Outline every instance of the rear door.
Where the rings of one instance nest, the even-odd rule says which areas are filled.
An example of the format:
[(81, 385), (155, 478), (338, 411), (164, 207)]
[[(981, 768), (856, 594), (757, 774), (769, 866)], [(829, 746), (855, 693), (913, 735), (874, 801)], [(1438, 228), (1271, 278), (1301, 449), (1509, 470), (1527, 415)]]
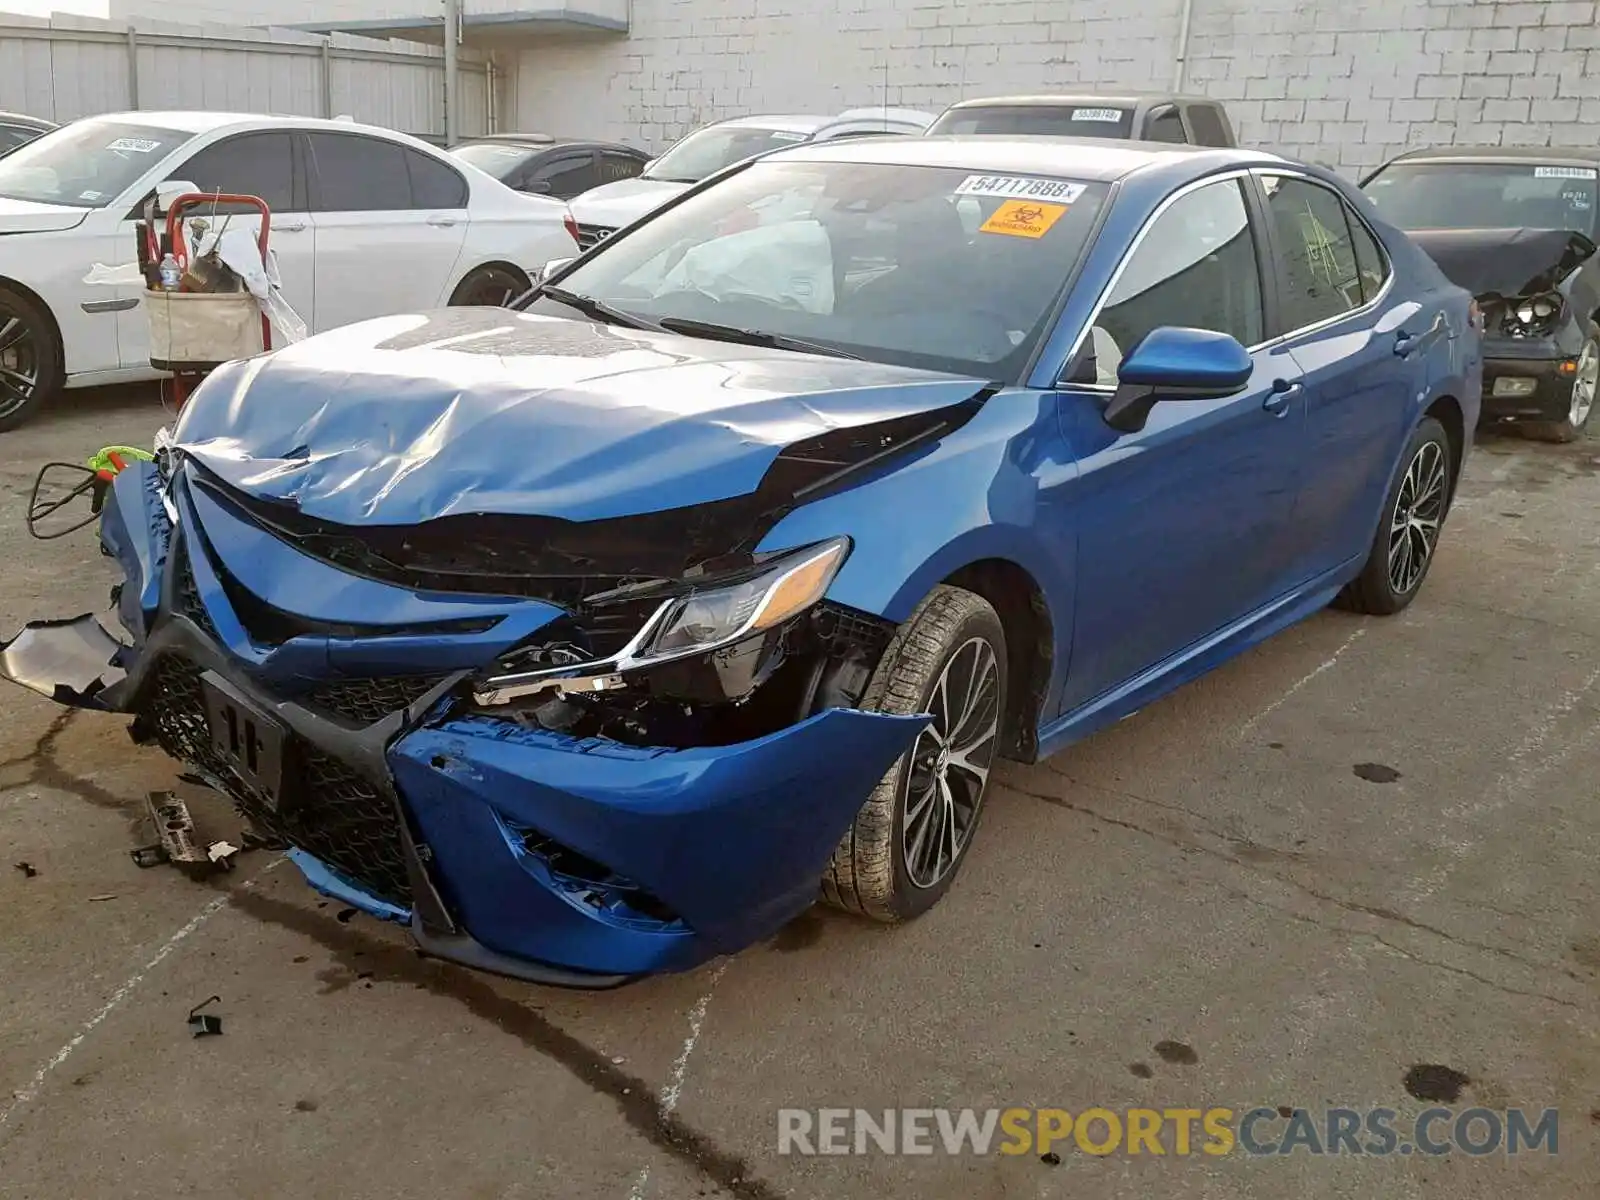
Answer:
[(427, 309), (442, 304), (467, 234), (469, 189), (464, 177), (446, 162), (401, 143), (363, 134), (315, 131), (305, 134), (315, 238), (315, 329), (320, 331), (383, 315)]
[[(1430, 334), (1432, 315), (1410, 298), (1394, 296), (1391, 267), (1376, 238), (1333, 188), (1295, 173), (1259, 173), (1275, 254), (1280, 334), (1305, 376), (1307, 416), (1306, 474), (1294, 517), (1299, 552), (1294, 574), (1304, 582), (1366, 551), (1373, 533), (1372, 521), (1411, 408), (1412, 392), (1426, 387), (1427, 348), (1444, 330)], [(1402, 336), (1425, 335), (1424, 341), (1403, 343)]]
[[(1084, 382), (1062, 389), (1063, 419), (1079, 463), (1078, 606), (1063, 712), (1108, 693), (1264, 606), (1279, 594), (1303, 449), (1303, 422), (1297, 367), (1290, 355), (1265, 346), (1271, 318), (1262, 276), (1268, 248), (1239, 175), (1178, 193), (1137, 239), (1092, 326), (1075, 378)], [(1103, 411), (1116, 385), (1118, 364), (1151, 330), (1164, 326), (1195, 327), (1230, 334), (1251, 350), (1256, 370), (1246, 389), (1228, 398), (1158, 402), (1141, 432), (1122, 433), (1105, 424)]]
[[(315, 321), (315, 240), (309, 222), (305, 174), (296, 143), (299, 134), (288, 130), (269, 130), (232, 135), (214, 142), (167, 170), (166, 179), (192, 182), (201, 192), (245, 194), (262, 198), (270, 209), (269, 246), (277, 258), (284, 298), (309, 327)], [(127, 370), (149, 366), (149, 318), (142, 304), (117, 315), (120, 364)], [(254, 207), (218, 205), (189, 210), (191, 216), (205, 217), (214, 228), (247, 228), (256, 235), (261, 221)], [(122, 226), (123, 245), (135, 247), (135, 214), (130, 211)]]

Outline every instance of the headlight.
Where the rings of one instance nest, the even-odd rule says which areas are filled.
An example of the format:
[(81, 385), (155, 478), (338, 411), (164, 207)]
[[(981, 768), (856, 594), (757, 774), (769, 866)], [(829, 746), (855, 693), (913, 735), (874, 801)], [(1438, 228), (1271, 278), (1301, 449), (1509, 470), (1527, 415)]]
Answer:
[(1549, 325), (1561, 314), (1563, 306), (1563, 300), (1559, 293), (1548, 293), (1523, 299), (1517, 302), (1512, 314), (1519, 325), (1531, 330)]
[(841, 536), (767, 562), (756, 574), (742, 581), (697, 591), (665, 601), (628, 645), (611, 658), (489, 676), (473, 693), (476, 704), (493, 707), (548, 690), (563, 693), (605, 692), (629, 686), (623, 673), (718, 650), (785, 623), (822, 599), (849, 552), (850, 541)]
[(779, 625), (821, 600), (847, 554), (848, 540), (841, 537), (781, 559), (753, 578), (727, 587), (694, 593), (677, 601), (658, 617), (634, 654), (642, 663), (717, 648)]

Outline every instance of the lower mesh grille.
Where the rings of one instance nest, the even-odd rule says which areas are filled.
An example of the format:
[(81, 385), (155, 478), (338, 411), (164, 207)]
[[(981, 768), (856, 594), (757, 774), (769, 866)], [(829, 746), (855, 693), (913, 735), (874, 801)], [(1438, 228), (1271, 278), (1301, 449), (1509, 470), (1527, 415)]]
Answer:
[(226, 786), (239, 811), (261, 831), (302, 849), (376, 895), (407, 908), (412, 900), (395, 803), (374, 784), (293, 734), (287, 746), (289, 781), (282, 804), (275, 810), (235, 784), (225, 761), (212, 748), (199, 667), (169, 654), (157, 662), (151, 682), (142, 696), (139, 714), (166, 753), (196, 767)]
[(325, 684), (312, 691), (305, 699), (311, 705), (324, 711), (364, 725), (370, 725), (415, 703), (446, 677), (434, 675), (351, 680)]

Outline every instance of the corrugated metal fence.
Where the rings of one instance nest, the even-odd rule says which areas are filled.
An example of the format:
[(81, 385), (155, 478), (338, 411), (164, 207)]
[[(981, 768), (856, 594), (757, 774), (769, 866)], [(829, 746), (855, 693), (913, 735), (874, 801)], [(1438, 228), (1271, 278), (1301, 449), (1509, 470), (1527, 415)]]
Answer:
[[(335, 34), (329, 37), (290, 30), (177, 25), (153, 21), (116, 22), (61, 16), (39, 21), (0, 13), (0, 108), (62, 122), (103, 112), (139, 109), (229, 111), (324, 117), (341, 116), (436, 139), (445, 131), (443, 54), (440, 47)], [(461, 102), (459, 136), (488, 132), (489, 82), (487, 65), (463, 51), (459, 59)]]

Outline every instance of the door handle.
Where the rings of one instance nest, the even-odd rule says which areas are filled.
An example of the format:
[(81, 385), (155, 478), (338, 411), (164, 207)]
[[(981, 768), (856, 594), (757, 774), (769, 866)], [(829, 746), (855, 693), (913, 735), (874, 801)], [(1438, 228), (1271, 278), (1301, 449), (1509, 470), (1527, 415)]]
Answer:
[(1422, 337), (1401, 332), (1397, 334), (1394, 346), (1394, 354), (1403, 359), (1408, 359), (1414, 356), (1421, 348)]
[(283, 232), (287, 233), (304, 231), (307, 224), (303, 221), (290, 221), (288, 222), (275, 222), (271, 225), (270, 232)]
[(1412, 334), (1402, 330), (1396, 336), (1394, 347), (1395, 355), (1403, 359), (1409, 359), (1429, 346), (1441, 336), (1448, 334), (1449, 328), (1443, 314), (1439, 312), (1427, 331), (1421, 334)]
[(1272, 390), (1263, 402), (1262, 408), (1275, 415), (1281, 416), (1287, 411), (1290, 401), (1304, 390), (1301, 382), (1289, 382), (1281, 379), (1274, 382)]
[(452, 227), (457, 224), (457, 218), (452, 216), (440, 215), (435, 216), (431, 216), (427, 219), (427, 223), (432, 226), (439, 227)]

